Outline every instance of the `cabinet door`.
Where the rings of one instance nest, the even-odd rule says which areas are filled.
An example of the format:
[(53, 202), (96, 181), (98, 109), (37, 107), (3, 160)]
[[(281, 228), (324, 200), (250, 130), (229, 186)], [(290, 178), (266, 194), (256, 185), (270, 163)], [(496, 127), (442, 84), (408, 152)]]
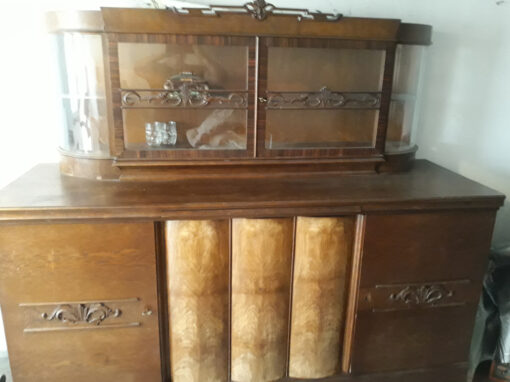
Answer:
[(153, 224), (148, 223), (130, 224), (77, 224), (6, 226), (0, 226), (0, 260), (2, 265), (0, 297), (7, 338), (9, 354), (14, 380), (18, 382), (29, 381), (160, 381), (161, 377), (154, 236)]
[(147, 158), (160, 159), (234, 158), (253, 156), (255, 60), (255, 38), (242, 37), (110, 34), (109, 39), (109, 51), (112, 76), (112, 96), (115, 113), (115, 155), (125, 159)]
[(367, 216), (366, 226), (352, 363), (352, 371), (358, 373), (392, 370), (425, 368), (467, 360), (474, 319), (487, 260), (495, 215), (495, 211), (477, 211)]
[(320, 39), (262, 38), (259, 59), (259, 82), (258, 87), (259, 103), (258, 112), (257, 151), (260, 156), (298, 156), (327, 157), (343, 155), (375, 155), (382, 150), (391, 83), (391, 74), (394, 56), (394, 45), (382, 42), (350, 41)]

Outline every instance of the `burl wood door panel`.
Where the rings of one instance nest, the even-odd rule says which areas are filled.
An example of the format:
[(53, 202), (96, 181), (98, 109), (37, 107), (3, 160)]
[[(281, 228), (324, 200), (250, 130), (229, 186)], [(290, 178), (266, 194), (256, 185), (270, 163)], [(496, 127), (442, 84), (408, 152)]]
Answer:
[(231, 355), (232, 359), (231, 372), (232, 380), (239, 382), (259, 382), (277, 380), (285, 376), (288, 338), (288, 330), (292, 250), (293, 238), (293, 219), (233, 219), (232, 224), (232, 324)]
[(359, 293), (352, 362), (352, 372), (359, 373), (392, 370), (424, 368), (467, 360), (472, 329), (481, 287), (481, 282), (486, 266), (495, 215), (495, 211), (467, 211), (367, 216)]
[(153, 224), (149, 223), (127, 224), (72, 224), (9, 226), (0, 226), (0, 260), (2, 265), (0, 297), (13, 376), (16, 382), (31, 381), (160, 381), (161, 377), (154, 236)]
[(297, 378), (318, 378), (330, 376), (339, 373), (343, 335), (349, 265), (352, 257), (354, 233), (354, 218), (317, 218), (299, 217), (296, 224), (295, 247), (292, 296), (291, 336), (289, 362), (289, 376)]
[(229, 281), (229, 221), (166, 221), (167, 272), (169, 307), (170, 347), (172, 382), (223, 382), (228, 380)]

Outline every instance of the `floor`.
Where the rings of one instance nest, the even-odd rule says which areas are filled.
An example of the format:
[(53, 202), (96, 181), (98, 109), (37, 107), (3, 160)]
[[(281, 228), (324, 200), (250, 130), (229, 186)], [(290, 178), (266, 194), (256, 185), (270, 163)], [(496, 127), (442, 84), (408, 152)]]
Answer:
[[(8, 358), (4, 356), (5, 357), (0, 357), (0, 376), (5, 375), (6, 375), (6, 382), (13, 382), (11, 374), (10, 369)], [(489, 382), (489, 380), (486, 376), (488, 373), (488, 366), (487, 364), (485, 368), (484, 365), (480, 367), (479, 372), (477, 376), (473, 382)], [(463, 381), (458, 381), (461, 382), (465, 382)]]
[(12, 378), (10, 370), (9, 361), (7, 357), (0, 357), (0, 376), (5, 375), (6, 375), (6, 382), (12, 382)]

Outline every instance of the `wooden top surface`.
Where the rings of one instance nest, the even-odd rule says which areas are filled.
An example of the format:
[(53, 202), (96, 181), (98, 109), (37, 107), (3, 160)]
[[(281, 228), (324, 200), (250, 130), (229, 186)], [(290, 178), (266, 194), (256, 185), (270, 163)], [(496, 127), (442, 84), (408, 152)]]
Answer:
[(497, 208), (503, 204), (504, 195), (429, 162), (419, 159), (411, 172), (388, 174), (298, 177), (259, 179), (195, 179), (159, 182), (137, 182), (95, 181), (59, 175), (58, 164), (40, 164), (0, 191), (0, 221), (61, 220), (86, 219), (134, 219), (151, 220), (180, 218), (247, 217), (269, 217), (273, 216), (350, 214), (362, 212), (420, 210), (450, 208)]
[[(298, 19), (296, 13), (286, 15), (270, 13), (264, 21), (257, 20), (247, 13), (226, 13), (221, 11), (222, 7), (212, 6), (217, 11), (214, 16), (201, 13), (208, 8), (182, 10), (177, 12), (167, 9), (133, 8), (104, 8), (100, 11), (63, 11), (47, 12), (46, 18), (48, 32), (69, 31), (100, 33), (108, 32), (119, 33), (159, 33), (206, 35), (268, 36), (323, 37), (360, 40), (394, 41), (405, 44), (429, 45), (431, 41), (432, 27), (427, 25), (404, 23), (397, 19), (389, 19), (354, 17), (342, 17), (334, 21), (323, 20), (326, 14), (322, 14), (322, 19)], [(306, 13), (311, 16), (307, 11), (297, 9), (297, 14)]]

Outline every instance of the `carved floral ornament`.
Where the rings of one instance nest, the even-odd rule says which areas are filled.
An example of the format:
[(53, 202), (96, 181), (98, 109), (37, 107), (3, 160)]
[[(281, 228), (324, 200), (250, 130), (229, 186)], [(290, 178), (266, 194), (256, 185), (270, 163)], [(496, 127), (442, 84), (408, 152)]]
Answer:
[(297, 17), (297, 21), (306, 20), (333, 21), (338, 21), (343, 16), (340, 14), (325, 13), (315, 12), (311, 12), (306, 9), (292, 8), (281, 8), (274, 5), (263, 0), (253, 0), (255, 1), (248, 2), (241, 6), (219, 5), (213, 5), (208, 8), (188, 9), (187, 8), (181, 9), (174, 7), (168, 7), (169, 10), (180, 15), (209, 15), (216, 16), (225, 13), (249, 14), (255, 19), (262, 21), (266, 19), (270, 15), (287, 15)]
[(407, 286), (398, 293), (394, 293), (389, 296), (389, 299), (395, 302), (402, 302), (408, 305), (432, 305), (448, 298), (452, 297), (454, 293), (443, 285), (436, 285)]
[(244, 108), (247, 104), (247, 96), (246, 92), (237, 91), (211, 90), (206, 81), (190, 72), (183, 72), (169, 78), (163, 85), (163, 89), (121, 89), (122, 107), (142, 107), (146, 106), (161, 107), (217, 107)]
[[(215, 89), (210, 89), (206, 81), (190, 72), (182, 72), (165, 81), (162, 89), (121, 89), (122, 107), (127, 108), (159, 107), (166, 108), (181, 107), (208, 108), (246, 108), (248, 103), (248, 91), (235, 91)], [(324, 86), (316, 92), (267, 92), (267, 98), (259, 97), (259, 103), (265, 103), (267, 109), (305, 109), (310, 108), (339, 109), (343, 108), (354, 109), (379, 109), (381, 102), (381, 93), (357, 92), (343, 92), (333, 91)]]
[(95, 325), (101, 325), (101, 323), (107, 319), (119, 317), (121, 314), (121, 310), (117, 309), (112, 309), (104, 303), (97, 303), (85, 304), (66, 304), (58, 305), (51, 314), (42, 313), (41, 317), (48, 321), (59, 321), (63, 323), (77, 324), (80, 323)]
[(286, 109), (309, 108), (362, 108), (377, 109), (380, 107), (381, 95), (380, 93), (334, 92), (327, 87), (323, 87), (317, 92), (277, 92), (279, 93), (268, 92), (268, 98), (262, 102), (267, 102), (267, 108), (272, 109)]

